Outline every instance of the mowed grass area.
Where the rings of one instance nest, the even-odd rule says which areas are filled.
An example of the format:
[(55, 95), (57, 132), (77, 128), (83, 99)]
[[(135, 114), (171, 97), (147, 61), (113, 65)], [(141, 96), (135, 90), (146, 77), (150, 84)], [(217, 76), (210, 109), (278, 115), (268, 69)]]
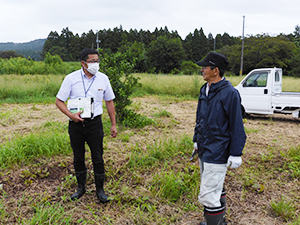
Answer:
[[(119, 136), (115, 139), (109, 138), (109, 121), (106, 111), (103, 116), (106, 137), (104, 141), (107, 180), (105, 187), (112, 200), (108, 205), (98, 204), (95, 196), (93, 180), (93, 170), (89, 150), (87, 150), (88, 183), (88, 192), (80, 201), (70, 202), (70, 194), (77, 188), (72, 162), (72, 156), (67, 133), (67, 120), (60, 122), (47, 119), (26, 132), (22, 129), (0, 143), (0, 224), (198, 224), (203, 217), (202, 207), (197, 201), (199, 186), (199, 168), (196, 160), (190, 162), (189, 158), (193, 147), (192, 136), (198, 92), (203, 81), (201, 76), (182, 76), (137, 74), (143, 86), (135, 92), (136, 98), (133, 97), (132, 109), (153, 119), (156, 123), (140, 129), (119, 128)], [(228, 194), (227, 218), (230, 224), (250, 224), (251, 220), (263, 224), (300, 224), (300, 203), (299, 194), (300, 165), (299, 150), (299, 121), (289, 120), (278, 120), (270, 118), (249, 118), (244, 120), (248, 140), (244, 152), (242, 167), (237, 170), (230, 170), (226, 179)], [(8, 89), (16, 89), (14, 93), (22, 93), (10, 96), (9, 102), (1, 97), (1, 101), (10, 103), (21, 102), (20, 107), (33, 104), (32, 110), (39, 110), (43, 105), (54, 104), (55, 94), (64, 76), (17, 76), (7, 75), (6, 82)], [(30, 112), (22, 116), (22, 109), (10, 110), (7, 104), (1, 106), (0, 118), (3, 128), (9, 128), (20, 125), (31, 116)], [(36, 98), (26, 94), (27, 92), (38, 93), (50, 84), (55, 90)], [(243, 77), (227, 77), (235, 86)], [(193, 92), (185, 93), (193, 84), (195, 88), (195, 98)], [(58, 117), (63, 115), (58, 111), (51, 112)], [(294, 84), (297, 79), (290, 79)], [(192, 118), (186, 118), (188, 114)]]

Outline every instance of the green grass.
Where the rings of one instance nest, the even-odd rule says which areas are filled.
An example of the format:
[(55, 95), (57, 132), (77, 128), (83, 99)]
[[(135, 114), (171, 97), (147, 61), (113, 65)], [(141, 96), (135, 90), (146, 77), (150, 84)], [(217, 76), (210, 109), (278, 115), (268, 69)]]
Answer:
[(273, 201), (271, 202), (271, 206), (273, 211), (276, 215), (281, 217), (288, 221), (294, 217), (296, 209), (291, 203), (291, 201), (286, 201), (282, 196), (280, 201)]
[(18, 75), (0, 75), (0, 103), (30, 103), (49, 102), (53, 102), (62, 82), (64, 76), (58, 75), (22, 75), (24, 76)]
[[(66, 74), (64, 75), (0, 75), (0, 103), (46, 103), (53, 102), (62, 82), (62, 81)], [(165, 96), (172, 96), (185, 99), (194, 99), (198, 97), (200, 88), (205, 82), (201, 75), (164, 75), (142, 74), (135, 74), (135, 76), (140, 78), (139, 82), (142, 84), (142, 87), (136, 89), (132, 96), (156, 95)], [(283, 80), (283, 91), (300, 92), (300, 78), (284, 77)], [(243, 76), (228, 76), (227, 79), (235, 86), (242, 80)]]
[(66, 125), (56, 122), (47, 122), (39, 128), (39, 132), (32, 132), (24, 136), (20, 135), (15, 136), (12, 141), (1, 143), (0, 146), (0, 168), (11, 167), (17, 163), (22, 163), (26, 164), (32, 161), (33, 159), (41, 157), (50, 157), (54, 155), (61, 154), (68, 154), (72, 151), (69, 145), (69, 140)]
[(300, 179), (300, 153), (299, 155), (300, 150), (300, 146), (297, 147), (299, 148), (293, 148), (289, 150), (288, 155), (291, 159), (292, 159), (290, 163), (287, 164), (287, 166), (291, 171), (291, 175), (292, 177)]
[[(111, 141), (109, 137), (105, 137), (104, 145), (105, 151), (105, 160), (107, 181), (105, 185), (108, 195), (112, 197), (112, 202), (106, 205), (96, 204), (95, 193), (89, 189), (82, 201), (73, 202), (69, 200), (70, 192), (75, 189), (76, 181), (74, 174), (69, 171), (61, 177), (54, 193), (41, 192), (34, 194), (33, 190), (40, 185), (36, 182), (39, 176), (39, 182), (46, 181), (49, 174), (46, 168), (47, 162), (58, 160), (61, 174), (66, 171), (71, 160), (65, 157), (72, 157), (72, 153), (67, 132), (67, 123), (49, 122), (34, 128), (30, 133), (23, 134), (16, 134), (7, 141), (0, 144), (0, 174), (7, 183), (17, 167), (22, 167), (21, 173), (18, 175), (28, 189), (20, 190), (23, 197), (16, 199), (14, 195), (8, 195), (0, 185), (0, 223), (33, 224), (114, 224), (122, 223), (133, 224), (180, 224), (183, 217), (203, 215), (202, 207), (197, 201), (200, 179), (199, 168), (196, 162), (188, 162), (193, 146), (192, 137), (185, 134), (172, 134), (172, 127), (177, 124), (171, 113), (164, 109), (158, 109), (152, 113), (154, 122), (145, 128), (138, 128), (122, 127), (117, 138)], [(277, 136), (268, 147), (260, 147), (261, 143), (246, 144), (242, 167), (236, 171), (231, 169), (228, 173), (229, 185), (243, 189), (237, 192), (238, 198), (234, 198), (235, 192), (230, 193), (230, 200), (235, 204), (248, 200), (247, 195), (254, 196), (257, 206), (265, 213), (280, 221), (287, 221), (291, 224), (300, 224), (298, 194), (293, 191), (285, 191), (293, 181), (296, 187), (299, 177), (299, 145), (283, 151), (282, 146), (273, 146), (281, 139)], [(202, 85), (202, 78), (189, 76), (172, 76), (142, 75), (141, 82), (146, 89), (145, 93), (151, 92), (158, 96), (159, 101), (175, 102), (196, 99), (191, 92), (186, 95), (189, 87), (193, 87), (195, 92)], [(0, 82), (1, 88), (7, 87), (7, 92), (18, 93), (8, 98), (1, 98), (1, 102), (46, 102), (55, 98), (51, 91), (39, 97), (23, 96), (31, 92), (36, 93), (46, 87), (49, 78), (55, 89), (59, 88), (63, 76), (20, 76), (4, 75), (0, 77), (6, 85)], [(20, 112), (17, 108), (8, 113), (0, 112), (0, 119), (3, 126), (15, 125), (21, 123)], [(281, 199), (275, 198), (268, 198), (268, 194), (274, 191), (281, 190), (285, 192), (286, 197)], [(247, 136), (256, 135), (264, 135), (261, 128), (246, 128)], [(110, 122), (106, 115), (103, 119), (105, 133), (109, 133)], [(136, 111), (142, 110), (142, 104), (136, 103), (131, 106)], [(229, 77), (233, 84), (237, 84), (242, 77)], [(88, 183), (90, 187), (93, 180), (92, 171), (88, 175)], [(91, 161), (90, 154), (87, 150), (87, 165), (91, 168)], [(262, 199), (266, 195), (267, 200), (261, 205), (258, 199)], [(271, 123), (267, 121), (267, 125), (276, 125), (276, 120)], [(172, 81), (174, 86), (169, 92)], [(244, 121), (246, 127), (249, 119)], [(253, 154), (249, 155), (250, 150)]]
[[(144, 94), (155, 95), (167, 95), (179, 97), (188, 97), (197, 98), (199, 94), (200, 87), (206, 82), (201, 75), (164, 75), (142, 74), (137, 74), (135, 75), (141, 79), (139, 81), (142, 85), (142, 87), (136, 90), (135, 95), (139, 96)], [(244, 77), (236, 76), (230, 76), (226, 77), (234, 86), (238, 84), (242, 79)]]

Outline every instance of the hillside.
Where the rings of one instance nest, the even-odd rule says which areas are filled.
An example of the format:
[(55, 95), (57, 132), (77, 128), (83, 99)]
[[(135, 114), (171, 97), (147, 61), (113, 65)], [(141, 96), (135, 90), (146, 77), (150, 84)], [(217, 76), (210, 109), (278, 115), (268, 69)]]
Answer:
[(41, 60), (40, 55), (42, 52), (43, 46), (46, 40), (47, 39), (37, 39), (32, 41), (23, 43), (14, 43), (12, 42), (0, 43), (0, 51), (6, 51), (11, 50), (15, 51), (19, 54), (21, 54), (25, 56), (26, 58), (29, 57), (30, 57), (35, 60)]

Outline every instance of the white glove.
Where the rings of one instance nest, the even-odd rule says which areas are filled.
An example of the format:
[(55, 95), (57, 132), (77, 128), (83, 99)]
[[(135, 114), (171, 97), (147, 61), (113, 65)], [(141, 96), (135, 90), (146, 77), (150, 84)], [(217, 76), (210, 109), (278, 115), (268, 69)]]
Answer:
[(194, 151), (193, 149), (192, 155), (190, 159), (190, 161), (192, 161), (196, 154), (197, 156), (198, 153), (197, 144), (198, 143), (194, 142)]
[(242, 160), (241, 156), (229, 156), (227, 163), (227, 167), (231, 166), (229, 167), (235, 169), (237, 168), (242, 164)]

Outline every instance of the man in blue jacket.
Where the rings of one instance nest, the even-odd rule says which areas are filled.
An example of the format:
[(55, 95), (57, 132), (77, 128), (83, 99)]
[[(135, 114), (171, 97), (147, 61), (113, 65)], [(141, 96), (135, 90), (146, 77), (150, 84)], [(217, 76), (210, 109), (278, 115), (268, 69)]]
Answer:
[(211, 52), (201, 61), (196, 62), (197, 65), (202, 66), (201, 70), (204, 80), (208, 82), (201, 87), (199, 97), (197, 110), (195, 131), (193, 139), (195, 149), (197, 149), (199, 158), (201, 179), (200, 192), (198, 198), (199, 202), (204, 206), (204, 215), (206, 222), (202, 222), (201, 225), (219, 225), (226, 224), (225, 218), (226, 194), (223, 185), (227, 171), (227, 167), (235, 168), (239, 167), (242, 163), (241, 155), (246, 141), (246, 136), (243, 124), (241, 106), (241, 99), (237, 90), (223, 76), (226, 69), (229, 63), (228, 59), (223, 55), (215, 52)]

